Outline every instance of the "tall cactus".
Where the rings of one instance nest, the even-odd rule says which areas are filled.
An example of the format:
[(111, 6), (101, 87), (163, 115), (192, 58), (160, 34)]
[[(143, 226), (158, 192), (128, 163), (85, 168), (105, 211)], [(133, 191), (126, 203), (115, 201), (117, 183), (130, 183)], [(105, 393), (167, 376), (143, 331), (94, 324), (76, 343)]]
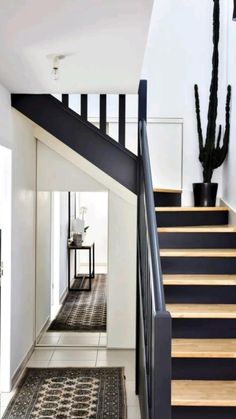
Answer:
[(231, 86), (229, 85), (227, 89), (226, 105), (225, 110), (225, 130), (222, 142), (221, 140), (222, 128), (221, 124), (217, 133), (217, 119), (218, 97), (218, 83), (219, 61), (219, 48), (220, 26), (220, 9), (219, 0), (213, 0), (214, 4), (213, 13), (213, 45), (212, 68), (212, 76), (210, 88), (208, 115), (208, 119), (205, 144), (204, 145), (200, 111), (200, 102), (199, 98), (198, 85), (194, 85), (195, 97), (195, 104), (197, 121), (197, 125), (199, 144), (199, 159), (203, 167), (203, 180), (208, 183), (211, 182), (214, 169), (215, 169), (222, 165), (226, 157), (228, 150), (230, 134), (230, 113), (231, 91)]

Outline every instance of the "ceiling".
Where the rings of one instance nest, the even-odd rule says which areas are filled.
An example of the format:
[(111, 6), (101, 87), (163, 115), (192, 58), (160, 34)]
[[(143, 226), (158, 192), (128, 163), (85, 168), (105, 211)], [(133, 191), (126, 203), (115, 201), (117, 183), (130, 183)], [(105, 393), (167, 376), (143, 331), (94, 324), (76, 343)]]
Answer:
[[(123, 93), (131, 93), (136, 92), (141, 73), (142, 65), (151, 15), (153, 0), (0, 0), (0, 80), (11, 92), (18, 93)], [(60, 63), (60, 78), (55, 82), (51, 77), (52, 60), (47, 57), (54, 54), (67, 56)]]

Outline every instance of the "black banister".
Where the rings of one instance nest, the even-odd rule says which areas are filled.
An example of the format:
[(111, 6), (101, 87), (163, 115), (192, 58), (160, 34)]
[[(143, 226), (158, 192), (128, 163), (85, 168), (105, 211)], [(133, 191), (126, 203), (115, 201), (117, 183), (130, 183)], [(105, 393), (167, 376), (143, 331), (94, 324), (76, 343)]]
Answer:
[(165, 301), (163, 284), (162, 277), (160, 256), (158, 238), (157, 234), (157, 230), (155, 210), (152, 179), (150, 160), (147, 137), (146, 123), (144, 120), (139, 122), (140, 138), (141, 136), (142, 141), (140, 141), (140, 151), (142, 158), (142, 163), (144, 176), (143, 177), (145, 193), (146, 208), (147, 218), (147, 224), (149, 236), (152, 267), (154, 280), (153, 283), (154, 290), (153, 296), (155, 305), (154, 309), (160, 311), (165, 311)]
[(151, 168), (148, 144), (146, 121), (147, 103), (147, 81), (141, 81), (139, 91), (138, 169), (138, 177), (137, 240), (137, 326), (136, 349), (136, 392), (139, 396), (142, 419), (171, 419), (171, 316), (166, 310), (157, 228), (154, 201)]

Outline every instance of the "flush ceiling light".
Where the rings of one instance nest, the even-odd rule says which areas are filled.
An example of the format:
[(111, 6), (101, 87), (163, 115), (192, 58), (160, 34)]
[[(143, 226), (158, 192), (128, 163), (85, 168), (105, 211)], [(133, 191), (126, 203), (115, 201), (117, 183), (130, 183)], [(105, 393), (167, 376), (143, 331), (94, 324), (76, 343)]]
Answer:
[(57, 81), (59, 79), (60, 73), (59, 69), (60, 63), (61, 60), (65, 58), (65, 56), (63, 55), (55, 55), (51, 58), (53, 59), (53, 64), (51, 72), (51, 76), (52, 80)]
[(234, 0), (234, 7), (233, 16), (233, 20), (236, 21), (236, 0)]

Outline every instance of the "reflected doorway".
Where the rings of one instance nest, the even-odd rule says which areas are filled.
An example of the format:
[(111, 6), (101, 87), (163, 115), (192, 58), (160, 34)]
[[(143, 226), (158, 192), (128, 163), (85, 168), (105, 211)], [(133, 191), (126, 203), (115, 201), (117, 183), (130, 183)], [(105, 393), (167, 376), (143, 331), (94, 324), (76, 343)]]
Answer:
[[(55, 191), (51, 192), (38, 193), (38, 207), (39, 213), (37, 223), (37, 249), (36, 312), (37, 346), (106, 346), (106, 342), (107, 272), (108, 217), (108, 192), (61, 192)], [(95, 260), (93, 265), (93, 253)], [(50, 256), (48, 261), (48, 252)]]

